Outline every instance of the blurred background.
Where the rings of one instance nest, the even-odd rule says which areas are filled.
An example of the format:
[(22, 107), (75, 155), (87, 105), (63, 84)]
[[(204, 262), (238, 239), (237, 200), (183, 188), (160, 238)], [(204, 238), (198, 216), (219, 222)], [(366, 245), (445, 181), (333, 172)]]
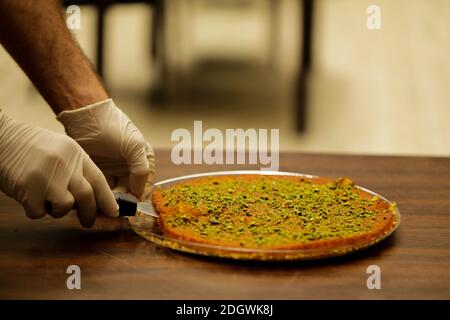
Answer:
[[(311, 152), (450, 156), (450, 0), (379, 0), (375, 1), (355, 0), (164, 0), (142, 1), (65, 1), (65, 5), (81, 4), (81, 29), (72, 31), (86, 54), (102, 74), (106, 86), (119, 107), (124, 110), (156, 148), (169, 148), (176, 144), (169, 139), (173, 130), (179, 128), (193, 129), (193, 120), (203, 120), (203, 128), (280, 128), (280, 150)], [(0, 50), (0, 106), (11, 117), (60, 132), (64, 132), (50, 109), (6, 52)], [(371, 3), (381, 7), (381, 30), (369, 30), (366, 25), (368, 15), (365, 10)]]

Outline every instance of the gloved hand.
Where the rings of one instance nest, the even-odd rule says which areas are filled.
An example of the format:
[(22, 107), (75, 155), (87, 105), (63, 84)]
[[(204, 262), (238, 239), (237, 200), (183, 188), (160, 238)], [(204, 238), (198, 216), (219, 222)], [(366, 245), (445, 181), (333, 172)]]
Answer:
[(67, 134), (80, 144), (105, 175), (111, 188), (124, 192), (130, 192), (140, 199), (144, 198), (149, 191), (146, 185), (152, 184), (155, 174), (155, 166), (153, 150), (142, 134), (130, 120), (115, 104), (111, 98), (104, 101), (78, 109), (61, 112), (56, 118), (64, 125)]
[(35, 219), (43, 216), (47, 213), (56, 218), (66, 215), (72, 208), (76, 208), (80, 222), (83, 226), (88, 227), (94, 223), (98, 209), (108, 216), (114, 217), (118, 216), (118, 206), (104, 176), (99, 169), (79, 145), (69, 137), (13, 120), (0, 112), (0, 189), (23, 205), (28, 217)]

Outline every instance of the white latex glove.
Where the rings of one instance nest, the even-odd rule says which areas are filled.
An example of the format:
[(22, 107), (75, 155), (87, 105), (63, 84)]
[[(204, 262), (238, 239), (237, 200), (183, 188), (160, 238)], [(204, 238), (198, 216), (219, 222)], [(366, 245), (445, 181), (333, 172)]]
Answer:
[(99, 169), (77, 143), (69, 137), (13, 120), (0, 112), (0, 189), (23, 205), (28, 217), (34, 219), (42, 217), (47, 213), (56, 218), (66, 215), (72, 208), (76, 209), (81, 224), (86, 227), (92, 226), (96, 218), (97, 208), (108, 216), (114, 217), (118, 216), (118, 206), (104, 176)]
[(142, 134), (130, 120), (115, 104), (111, 98), (104, 101), (78, 109), (61, 112), (56, 118), (64, 125), (67, 134), (80, 144), (105, 175), (111, 188), (124, 192), (130, 192), (140, 199), (144, 198), (150, 190), (145, 185), (152, 185), (155, 174), (155, 166), (153, 150)]

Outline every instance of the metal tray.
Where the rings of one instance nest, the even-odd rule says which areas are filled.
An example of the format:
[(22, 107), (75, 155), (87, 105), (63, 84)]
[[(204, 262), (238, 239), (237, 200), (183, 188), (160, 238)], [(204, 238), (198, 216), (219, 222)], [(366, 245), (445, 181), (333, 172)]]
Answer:
[[(348, 254), (372, 246), (388, 237), (396, 230), (400, 223), (400, 213), (396, 207), (393, 227), (380, 236), (355, 245), (338, 245), (334, 247), (325, 249), (278, 250), (266, 249), (234, 248), (204, 244), (176, 239), (164, 235), (158, 225), (157, 218), (138, 212), (135, 216), (127, 218), (132, 229), (138, 234), (144, 238), (160, 246), (192, 254), (242, 260), (260, 260), (264, 261), (269, 260), (277, 261), (290, 260), (308, 260), (324, 258)], [(316, 178), (316, 176), (298, 173), (283, 172), (275, 171), (263, 171), (243, 170), (241, 171), (229, 171), (213, 172), (189, 175), (162, 181), (155, 184), (155, 187), (167, 187), (185, 181), (197, 178), (204, 177), (226, 175), (271, 175), (294, 176), (309, 178)], [(380, 198), (389, 203), (393, 203), (377, 193), (376, 193), (359, 186), (355, 186), (358, 188)]]

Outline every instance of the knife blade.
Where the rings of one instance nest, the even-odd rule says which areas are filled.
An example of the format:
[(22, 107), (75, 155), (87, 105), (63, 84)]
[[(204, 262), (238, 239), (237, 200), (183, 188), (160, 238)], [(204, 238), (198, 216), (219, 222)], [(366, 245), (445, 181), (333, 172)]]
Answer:
[(119, 192), (114, 192), (114, 196), (119, 207), (119, 216), (135, 216), (137, 212), (141, 212), (147, 215), (157, 218), (159, 217), (155, 210), (154, 211), (153, 205), (149, 202), (140, 202), (137, 198), (130, 194)]

